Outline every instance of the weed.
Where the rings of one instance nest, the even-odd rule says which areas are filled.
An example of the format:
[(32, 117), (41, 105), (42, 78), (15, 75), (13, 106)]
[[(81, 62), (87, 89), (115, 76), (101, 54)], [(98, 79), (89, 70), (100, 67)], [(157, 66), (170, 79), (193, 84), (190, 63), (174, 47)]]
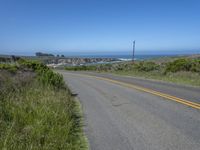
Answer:
[(83, 135), (81, 116), (79, 107), (76, 101), (71, 96), (70, 90), (66, 87), (62, 76), (54, 72), (43, 64), (36, 62), (32, 62), (24, 60), (19, 60), (15, 67), (18, 70), (13, 73), (9, 72), (13, 65), (1, 65), (0, 71), (0, 144), (0, 149), (9, 150), (13, 149), (18, 150), (26, 149), (41, 150), (46, 150), (63, 149), (72, 150), (87, 149), (86, 139)]

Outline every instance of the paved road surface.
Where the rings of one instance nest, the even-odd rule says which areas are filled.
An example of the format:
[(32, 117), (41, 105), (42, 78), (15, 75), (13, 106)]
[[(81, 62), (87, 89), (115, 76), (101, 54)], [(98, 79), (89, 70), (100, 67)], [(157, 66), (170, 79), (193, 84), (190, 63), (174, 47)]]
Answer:
[[(111, 82), (88, 76), (82, 75), (78, 73), (68, 72), (61, 71), (65, 80), (73, 92), (77, 93), (82, 104), (85, 117), (85, 131), (89, 141), (91, 150), (200, 150), (200, 110), (162, 97), (142, 91), (131, 88)], [(182, 98), (196, 102), (200, 101), (200, 88), (189, 87), (139, 79), (102, 74), (92, 74), (95, 75), (100, 76), (135, 85), (141, 86)]]

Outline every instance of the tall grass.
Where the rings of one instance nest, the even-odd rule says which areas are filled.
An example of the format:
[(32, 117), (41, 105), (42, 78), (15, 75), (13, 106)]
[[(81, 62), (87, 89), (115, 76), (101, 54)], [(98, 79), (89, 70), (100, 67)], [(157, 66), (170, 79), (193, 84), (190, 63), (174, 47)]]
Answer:
[[(0, 149), (7, 150), (24, 150), (28, 149), (39, 150), (51, 150), (60, 149), (72, 150), (87, 149), (87, 145), (82, 130), (82, 125), (81, 116), (78, 103), (74, 99), (71, 94), (68, 88), (63, 84), (64, 82), (62, 77), (44, 66), (44, 70), (34, 69), (32, 73), (37, 75), (31, 76), (31, 80), (26, 80), (26, 82), (22, 84), (20, 80), (16, 84), (15, 79), (17, 78), (15, 77), (25, 73), (20, 71), (15, 74), (7, 72), (7, 73), (1, 71), (0, 82), (1, 83), (0, 90), (1, 97), (0, 98)], [(53, 81), (58, 79), (60, 82)], [(30, 65), (28, 68), (31, 69)]]

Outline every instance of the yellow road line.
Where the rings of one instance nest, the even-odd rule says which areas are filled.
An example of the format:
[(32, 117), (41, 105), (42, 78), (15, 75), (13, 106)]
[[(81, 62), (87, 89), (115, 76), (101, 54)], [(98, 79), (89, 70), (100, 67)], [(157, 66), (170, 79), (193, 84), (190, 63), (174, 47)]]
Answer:
[(109, 81), (109, 82), (117, 84), (123, 86), (133, 89), (134, 89), (145, 92), (155, 95), (171, 100), (185, 105), (198, 109), (200, 109), (200, 105), (199, 103), (191, 102), (191, 101), (180, 98), (167, 94), (163, 93), (153, 90), (146, 88), (131, 84), (115, 80), (102, 77), (99, 77), (91, 75), (75, 74), (77, 75), (89, 77), (95, 78), (100, 80)]

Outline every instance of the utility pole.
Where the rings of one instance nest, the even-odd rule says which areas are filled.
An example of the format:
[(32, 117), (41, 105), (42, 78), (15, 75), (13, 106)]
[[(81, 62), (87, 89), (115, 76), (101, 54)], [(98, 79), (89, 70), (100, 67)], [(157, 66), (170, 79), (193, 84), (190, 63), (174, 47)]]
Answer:
[(133, 44), (133, 50), (132, 61), (134, 64), (135, 51), (135, 45), (136, 41), (134, 39)]

